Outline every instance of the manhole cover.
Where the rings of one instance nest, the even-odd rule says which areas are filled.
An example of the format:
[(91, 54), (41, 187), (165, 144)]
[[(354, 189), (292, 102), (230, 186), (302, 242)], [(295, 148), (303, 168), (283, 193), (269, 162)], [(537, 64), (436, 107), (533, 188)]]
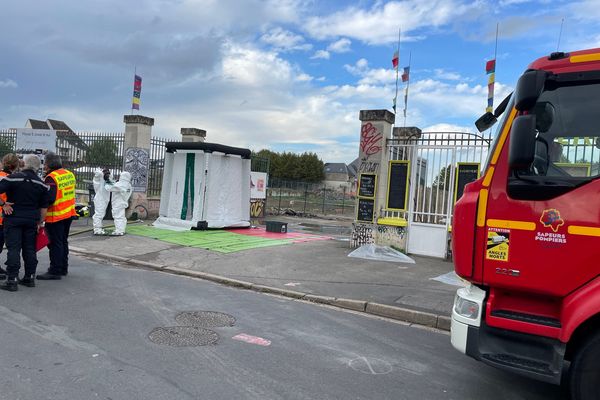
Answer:
[(174, 327), (162, 327), (156, 328), (149, 333), (148, 338), (153, 342), (157, 344), (180, 347), (191, 346), (203, 346), (216, 343), (219, 337), (216, 332), (198, 327), (190, 326), (176, 326)]
[(194, 312), (183, 312), (178, 314), (175, 319), (179, 324), (183, 325), (201, 327), (209, 328), (214, 327), (223, 327), (234, 326), (236, 319), (232, 316), (224, 313), (209, 311), (196, 311)]

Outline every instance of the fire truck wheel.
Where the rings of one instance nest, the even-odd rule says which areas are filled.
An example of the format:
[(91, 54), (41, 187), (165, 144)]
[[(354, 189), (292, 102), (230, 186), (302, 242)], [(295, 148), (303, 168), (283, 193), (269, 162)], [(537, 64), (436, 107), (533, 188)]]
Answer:
[(600, 360), (600, 332), (589, 337), (576, 352), (570, 367), (569, 374), (569, 385), (571, 393), (571, 400), (600, 400), (600, 386), (598, 383), (600, 380), (600, 364), (598, 360)]

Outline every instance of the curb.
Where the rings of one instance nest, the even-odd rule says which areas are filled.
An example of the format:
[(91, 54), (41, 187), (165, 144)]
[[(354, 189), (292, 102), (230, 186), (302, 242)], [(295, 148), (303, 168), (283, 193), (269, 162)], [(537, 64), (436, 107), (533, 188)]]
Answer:
[(436, 314), (412, 309), (359, 300), (317, 295), (258, 284), (217, 275), (204, 272), (127, 258), (100, 252), (94, 252), (70, 245), (71, 252), (83, 255), (106, 259), (111, 261), (128, 264), (132, 266), (161, 271), (173, 274), (202, 279), (229, 286), (292, 298), (351, 310), (441, 330), (450, 331), (451, 320), (449, 316)]

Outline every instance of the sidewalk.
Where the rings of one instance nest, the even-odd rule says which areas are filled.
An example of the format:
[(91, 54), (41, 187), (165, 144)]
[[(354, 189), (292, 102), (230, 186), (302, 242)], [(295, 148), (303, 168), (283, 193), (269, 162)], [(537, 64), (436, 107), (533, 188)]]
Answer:
[[(252, 249), (229, 253), (221, 253), (130, 234), (123, 237), (95, 237), (89, 231), (75, 235), (70, 240), (73, 250), (86, 254), (112, 255), (114, 260), (131, 262), (163, 269), (170, 272), (196, 275), (219, 281), (218, 277), (229, 278), (237, 286), (253, 287), (254, 290), (269, 291), (276, 289), (282, 294), (314, 300), (330, 303), (336, 298), (350, 301), (339, 305), (363, 311), (380, 305), (392, 307), (376, 313), (384, 315), (394, 308), (405, 309), (404, 314), (414, 310), (421, 315), (449, 317), (457, 286), (430, 280), (453, 270), (452, 263), (424, 257), (413, 257), (417, 264), (408, 264), (366, 260), (347, 257), (351, 251), (348, 240), (348, 222), (324, 220), (301, 221), (292, 218), (288, 226), (291, 231), (311, 231), (333, 237), (333, 239), (281, 245)], [(446, 329), (447, 317), (440, 325), (434, 321), (434, 326)], [(85, 228), (84, 221), (78, 221), (77, 230)], [(311, 296), (324, 296), (322, 300)]]

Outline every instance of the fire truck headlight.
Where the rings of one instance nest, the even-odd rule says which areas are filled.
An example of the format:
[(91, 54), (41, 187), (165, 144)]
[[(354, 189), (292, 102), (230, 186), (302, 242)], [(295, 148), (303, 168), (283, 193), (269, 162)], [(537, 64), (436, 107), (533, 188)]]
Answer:
[(477, 320), (479, 313), (479, 305), (472, 301), (467, 300), (457, 295), (454, 302), (454, 309), (457, 314), (466, 318)]

